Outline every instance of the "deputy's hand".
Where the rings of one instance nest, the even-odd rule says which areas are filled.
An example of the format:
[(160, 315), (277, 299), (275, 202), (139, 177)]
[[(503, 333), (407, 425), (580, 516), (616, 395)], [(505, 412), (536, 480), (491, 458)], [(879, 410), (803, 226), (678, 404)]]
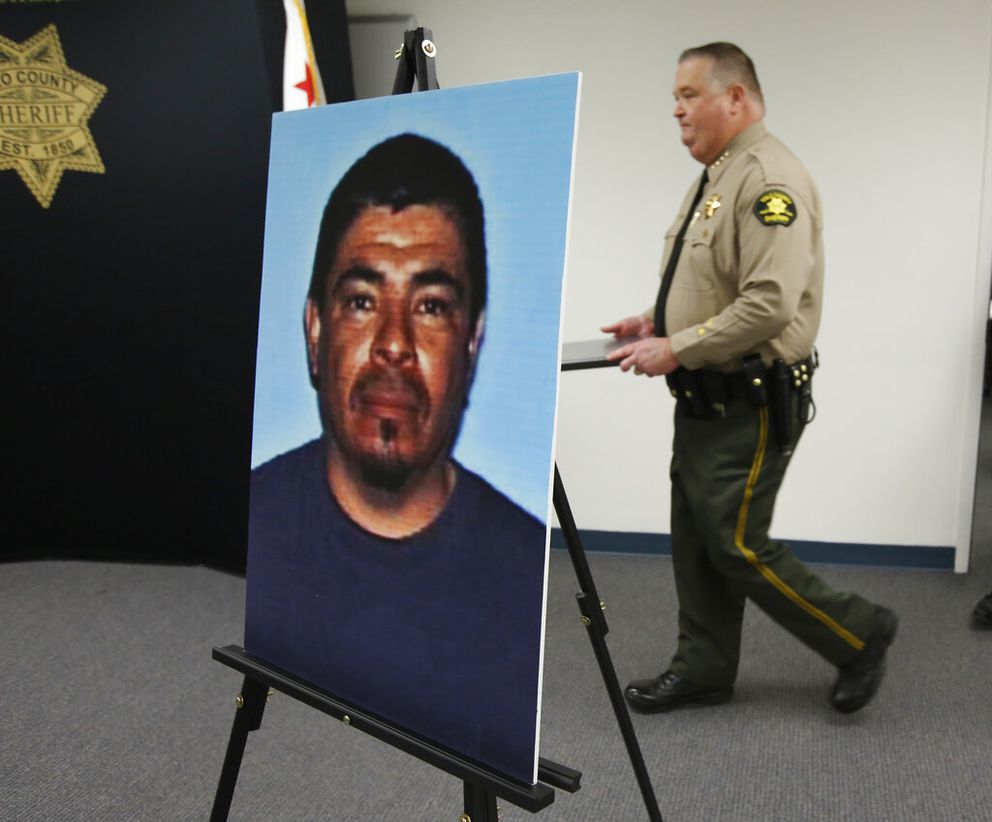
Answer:
[(610, 361), (620, 360), (620, 369), (625, 372), (633, 368), (635, 374), (646, 374), (650, 376), (658, 376), (667, 374), (678, 368), (679, 363), (672, 349), (670, 339), (666, 337), (651, 337), (622, 346), (608, 355)]
[(654, 332), (654, 327), (652, 321), (642, 316), (632, 316), (619, 321), (612, 324), (601, 327), (601, 331), (605, 333), (612, 333), (616, 338), (631, 337), (635, 337), (644, 338), (653, 336)]

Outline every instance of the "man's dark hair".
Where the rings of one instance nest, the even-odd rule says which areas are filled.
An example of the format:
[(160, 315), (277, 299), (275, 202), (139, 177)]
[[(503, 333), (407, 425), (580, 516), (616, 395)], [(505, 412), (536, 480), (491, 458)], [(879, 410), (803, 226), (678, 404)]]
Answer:
[(486, 303), (487, 273), (483, 207), (474, 178), (461, 160), (445, 146), (422, 136), (406, 133), (388, 139), (376, 145), (352, 165), (333, 190), (326, 205), (321, 222), (308, 296), (319, 308), (323, 307), (326, 280), (342, 237), (359, 213), (366, 207), (389, 206), (395, 213), (413, 205), (437, 206), (449, 211), (458, 226), (465, 249), (470, 280), (470, 324), (472, 328)]
[(734, 82), (740, 83), (763, 104), (763, 96), (754, 65), (750, 57), (736, 45), (728, 42), (715, 42), (709, 44), (687, 49), (679, 57), (679, 63), (691, 58), (702, 57), (712, 58), (714, 62), (713, 75), (724, 87)]

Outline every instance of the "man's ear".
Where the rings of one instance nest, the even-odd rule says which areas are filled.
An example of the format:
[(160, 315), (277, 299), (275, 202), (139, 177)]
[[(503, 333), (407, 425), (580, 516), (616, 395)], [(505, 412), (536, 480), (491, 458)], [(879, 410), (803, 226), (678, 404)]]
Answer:
[(318, 358), (319, 344), (321, 329), (320, 309), (312, 299), (308, 298), (305, 305), (304, 316), (304, 329), (308, 366), (311, 384), (316, 388), (319, 374)]
[(477, 362), (484, 336), (485, 320), (485, 310), (480, 310), (473, 330), (469, 338), (468, 345), (469, 368), (468, 375), (468, 385), (471, 386), (475, 373)]
[(742, 83), (733, 83), (727, 87), (727, 93), (735, 110), (739, 110), (746, 102), (748, 98), (747, 90)]

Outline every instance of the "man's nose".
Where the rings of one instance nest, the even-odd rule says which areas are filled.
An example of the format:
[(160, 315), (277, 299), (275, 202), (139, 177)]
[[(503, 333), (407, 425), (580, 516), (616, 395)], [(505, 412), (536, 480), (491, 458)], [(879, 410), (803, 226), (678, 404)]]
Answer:
[(681, 118), (685, 113), (684, 109), (680, 100), (676, 100), (674, 108), (672, 113), (675, 118)]
[(380, 364), (395, 367), (402, 367), (415, 362), (415, 350), (412, 325), (410, 315), (400, 307), (385, 307), (380, 314), (380, 321), (372, 348), (372, 359)]

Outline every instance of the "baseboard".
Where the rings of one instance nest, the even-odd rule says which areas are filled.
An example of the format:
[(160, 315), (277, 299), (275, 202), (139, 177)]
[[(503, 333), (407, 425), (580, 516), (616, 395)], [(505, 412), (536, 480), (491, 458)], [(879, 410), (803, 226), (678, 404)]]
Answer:
[[(913, 568), (943, 570), (954, 570), (954, 547), (837, 543), (796, 540), (789, 540), (788, 544), (797, 558), (806, 563), (838, 565)], [(590, 552), (658, 555), (671, 556), (671, 538), (669, 534), (637, 533), (594, 530), (580, 530), (580, 538), (585, 549)], [(566, 547), (563, 535), (559, 528), (551, 528), (551, 548), (562, 549)]]

